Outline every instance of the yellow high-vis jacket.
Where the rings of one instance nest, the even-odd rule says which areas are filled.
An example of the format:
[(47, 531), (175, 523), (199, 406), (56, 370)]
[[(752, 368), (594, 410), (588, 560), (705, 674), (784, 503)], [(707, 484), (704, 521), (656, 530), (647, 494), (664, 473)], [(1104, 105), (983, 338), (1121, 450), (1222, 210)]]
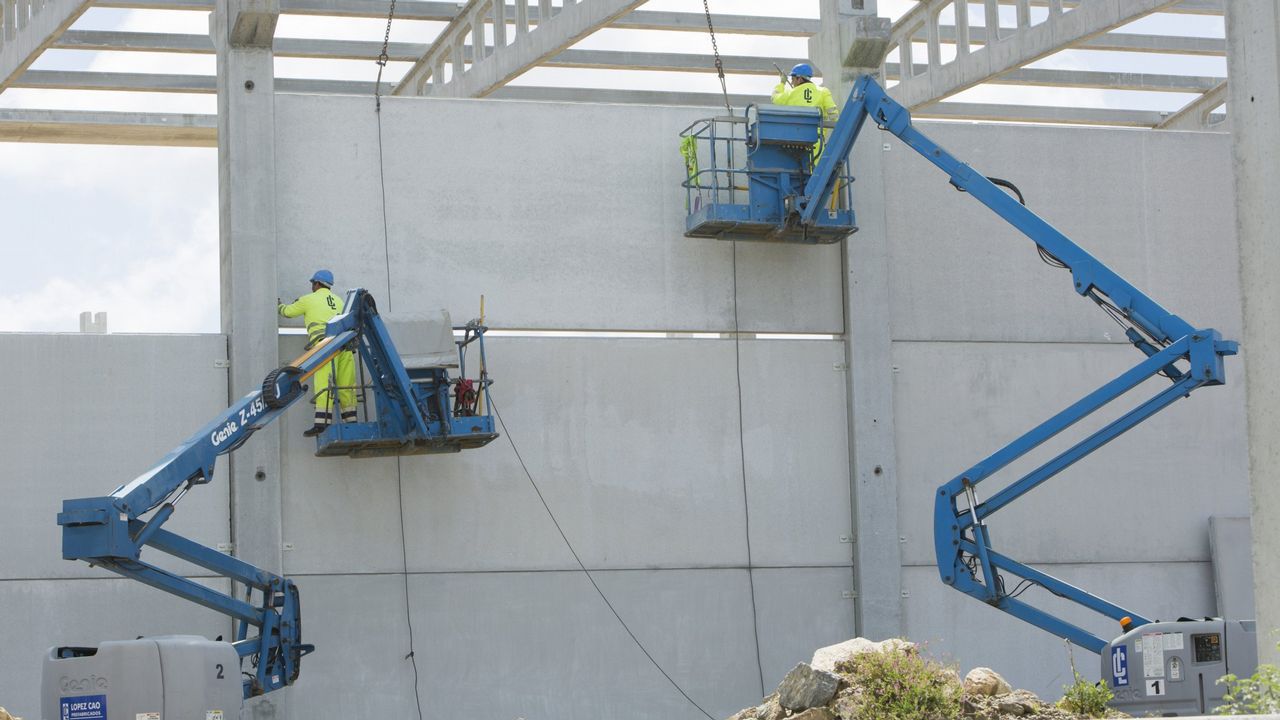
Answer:
[(780, 82), (775, 88), (772, 95), (772, 104), (781, 105), (818, 107), (822, 113), (824, 120), (834, 121), (839, 113), (829, 89), (807, 82), (791, 88), (784, 82)]
[(326, 323), (343, 310), (343, 300), (329, 289), (323, 287), (316, 291), (302, 296), (290, 304), (279, 304), (278, 309), (279, 314), (288, 318), (303, 316), (308, 334), (307, 348), (312, 347), (325, 337)]

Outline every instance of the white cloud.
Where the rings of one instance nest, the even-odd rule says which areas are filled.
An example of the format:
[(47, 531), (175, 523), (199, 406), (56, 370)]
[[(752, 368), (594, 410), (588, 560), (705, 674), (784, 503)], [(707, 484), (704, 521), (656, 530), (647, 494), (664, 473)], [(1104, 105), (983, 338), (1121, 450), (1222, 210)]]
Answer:
[(218, 332), (219, 326), (217, 212), (205, 211), (193, 221), (191, 235), (173, 246), (170, 252), (156, 254), (96, 278), (74, 278), (55, 274), (34, 291), (20, 294), (0, 294), (0, 304), (7, 310), (0, 318), (0, 331), (73, 331), (78, 329), (79, 311), (108, 311), (111, 332)]

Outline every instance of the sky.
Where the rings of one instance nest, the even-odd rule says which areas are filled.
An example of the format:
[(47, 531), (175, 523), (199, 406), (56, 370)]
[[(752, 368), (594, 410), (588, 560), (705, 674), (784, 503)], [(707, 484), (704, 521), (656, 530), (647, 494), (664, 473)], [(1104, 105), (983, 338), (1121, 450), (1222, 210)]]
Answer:
[[(80, 311), (108, 312), (111, 332), (218, 333), (219, 327), (217, 158), (215, 149), (0, 143), (0, 253), (0, 332), (77, 332)], [(213, 114), (217, 109), (215, 96), (162, 93), (121, 93), (11, 89), (0, 94), (0, 108), (119, 110)], [(1194, 98), (1184, 94), (985, 86), (955, 96), (956, 101), (1176, 110)], [(32, 68), (213, 75), (216, 69), (212, 55), (53, 50), (45, 52)], [(720, 92), (715, 74), (534, 68), (513, 84)], [(1226, 76), (1225, 58), (1065, 50), (1031, 67)], [(91, 8), (73, 28), (207, 34), (208, 12), (140, 11)], [(626, 49), (710, 54), (710, 40), (705, 33), (604, 29), (574, 46), (583, 49)], [(381, 41), (385, 21), (285, 15), (281, 17), (276, 36)], [(378, 67), (371, 61), (333, 61), (276, 58), (277, 77), (319, 77), (373, 81)], [(1124, 27), (1123, 32), (1223, 37), (1221, 17), (1155, 14)], [(718, 34), (721, 54), (798, 58), (807, 55), (805, 39)], [(818, 17), (818, 0), (709, 0), (712, 13)], [(397, 20), (392, 29), (392, 41), (429, 43), (445, 23)], [(771, 77), (729, 75), (729, 92), (767, 95), (774, 81)], [(702, 12), (702, 0), (651, 0), (640, 9)], [(880, 0), (879, 12), (894, 19), (915, 4), (909, 0)], [(391, 63), (383, 79), (397, 80), (410, 63)], [(982, 3), (971, 3), (975, 23)], [(1037, 8), (1033, 23), (1046, 11)]]

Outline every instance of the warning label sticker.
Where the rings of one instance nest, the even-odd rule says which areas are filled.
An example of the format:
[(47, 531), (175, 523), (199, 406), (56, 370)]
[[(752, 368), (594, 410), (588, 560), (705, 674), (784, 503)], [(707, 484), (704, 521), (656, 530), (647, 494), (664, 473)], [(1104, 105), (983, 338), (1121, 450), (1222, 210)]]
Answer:
[(86, 696), (64, 697), (60, 699), (60, 714), (61, 720), (107, 720), (107, 703), (105, 695)]
[(1142, 635), (1141, 645), (1143, 658), (1142, 659), (1144, 678), (1163, 678), (1165, 673), (1164, 666), (1164, 646), (1163, 633), (1152, 633)]
[(1163, 633), (1163, 649), (1166, 651), (1173, 651), (1184, 649), (1183, 638), (1183, 633)]
[(224, 720), (224, 715), (222, 710), (207, 710), (206, 713), (206, 720)]
[(135, 713), (135, 720), (161, 720), (161, 714), (158, 712)]

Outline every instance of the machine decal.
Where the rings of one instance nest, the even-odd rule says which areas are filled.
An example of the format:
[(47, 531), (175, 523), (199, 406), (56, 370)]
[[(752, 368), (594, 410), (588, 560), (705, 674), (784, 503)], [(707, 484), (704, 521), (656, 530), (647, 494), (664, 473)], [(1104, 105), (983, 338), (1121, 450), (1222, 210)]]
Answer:
[(107, 720), (107, 706), (106, 695), (92, 695), (85, 696), (64, 697), (60, 699), (60, 714), (61, 720)]
[(1182, 650), (1184, 647), (1183, 633), (1163, 633), (1164, 650), (1169, 651)]
[(1157, 678), (1145, 681), (1145, 691), (1147, 696), (1161, 696), (1165, 695), (1166, 689), (1165, 680)]
[(222, 710), (210, 710), (206, 712), (206, 716), (205, 720), (224, 720), (224, 715)]
[(1129, 686), (1127, 652), (1127, 645), (1120, 645), (1112, 648), (1112, 667), (1113, 685), (1117, 687)]
[[(1165, 674), (1164, 663), (1164, 648), (1163, 633), (1149, 633), (1142, 636), (1144, 678), (1163, 678)], [(1148, 691), (1149, 695), (1154, 693)]]
[(158, 712), (135, 713), (135, 720), (161, 720), (161, 714)]

